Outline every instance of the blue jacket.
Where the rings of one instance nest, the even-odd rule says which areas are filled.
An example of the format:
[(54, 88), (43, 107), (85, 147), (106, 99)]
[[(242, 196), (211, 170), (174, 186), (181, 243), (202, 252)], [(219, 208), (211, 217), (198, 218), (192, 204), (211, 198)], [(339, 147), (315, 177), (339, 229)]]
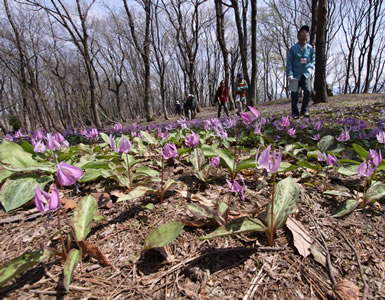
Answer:
[(286, 72), (288, 77), (292, 76), (297, 79), (301, 79), (301, 75), (304, 75), (307, 79), (309, 76), (308, 68), (314, 69), (315, 61), (315, 55), (313, 47), (309, 44), (304, 45), (304, 51), (301, 46), (298, 42), (290, 48), (287, 58), (286, 67)]

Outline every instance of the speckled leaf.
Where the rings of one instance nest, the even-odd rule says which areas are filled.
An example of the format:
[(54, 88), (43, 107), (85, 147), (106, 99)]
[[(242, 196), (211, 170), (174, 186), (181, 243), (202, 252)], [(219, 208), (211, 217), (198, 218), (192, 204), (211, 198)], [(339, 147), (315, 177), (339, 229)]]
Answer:
[(91, 229), (91, 223), (93, 219), (97, 212), (97, 202), (94, 197), (90, 196), (90, 195), (85, 197), (80, 201), (75, 210), (72, 220), (73, 225), (75, 233), (76, 239), (80, 241), (85, 240)]
[(2, 286), (10, 280), (14, 279), (17, 275), (21, 274), (47, 258), (51, 255), (50, 251), (46, 249), (36, 251), (32, 252), (27, 252), (16, 258), (10, 261), (0, 268), (0, 286)]
[(368, 151), (360, 145), (353, 143), (352, 146), (353, 149), (363, 161), (366, 160), (366, 159), (368, 155)]
[(48, 183), (54, 179), (50, 176), (43, 176), (43, 177), (36, 175), (19, 175), (8, 178), (2, 187), (0, 191), (0, 201), (7, 212), (14, 209), (18, 208), (22, 206), (26, 203), (33, 199), (34, 193), (35, 188), (39, 185), (43, 189), (47, 183)]
[(347, 165), (340, 167), (337, 171), (337, 172), (346, 176), (350, 176), (357, 175), (357, 170), (359, 166), (360, 165), (354, 164), (349, 164), (351, 165)]
[(209, 239), (243, 233), (261, 231), (265, 231), (265, 225), (258, 219), (253, 219), (246, 217), (243, 217), (236, 219), (225, 225), (218, 228), (214, 231), (198, 239), (202, 240)]
[(321, 151), (321, 152), (325, 152), (330, 149), (332, 145), (333, 145), (335, 141), (334, 137), (330, 135), (325, 135), (327, 136), (322, 137), (318, 143), (318, 146)]
[(139, 186), (137, 187), (128, 193), (120, 197), (117, 201), (117, 203), (120, 202), (137, 199), (138, 198), (142, 197), (147, 194), (150, 190), (151, 189), (144, 186)]
[(368, 201), (371, 201), (376, 200), (376, 201), (380, 200), (385, 197), (385, 184), (383, 183), (378, 183), (368, 187), (370, 188), (366, 191), (365, 196)]
[(173, 223), (163, 224), (159, 226), (152, 231), (150, 233), (147, 237), (145, 241), (145, 249), (159, 248), (164, 246), (175, 240), (180, 233), (184, 227), (184, 224), (181, 222), (171, 222)]
[[(274, 198), (274, 203), (273, 222), (275, 230), (281, 228), (285, 223), (289, 215), (294, 212), (297, 208), (300, 190), (299, 186), (294, 180), (291, 176), (290, 176), (277, 183)], [(271, 223), (271, 202), (270, 202), (267, 209), (266, 222), (269, 228), (272, 228)]]
[(63, 279), (63, 283), (66, 290), (68, 291), (72, 280), (73, 274), (74, 271), (77, 264), (79, 263), (80, 259), (80, 250), (76, 249), (71, 249), (71, 251), (69, 252), (63, 268), (63, 275), (64, 273)]
[(350, 213), (358, 206), (359, 202), (354, 199), (348, 199), (342, 204), (332, 216), (332, 217), (336, 217), (335, 218), (344, 216)]
[(0, 161), (4, 164), (6, 164), (16, 169), (21, 168), (32, 167), (38, 163), (33, 159), (31, 154), (24, 151), (22, 147), (15, 143), (4, 140), (0, 145)]

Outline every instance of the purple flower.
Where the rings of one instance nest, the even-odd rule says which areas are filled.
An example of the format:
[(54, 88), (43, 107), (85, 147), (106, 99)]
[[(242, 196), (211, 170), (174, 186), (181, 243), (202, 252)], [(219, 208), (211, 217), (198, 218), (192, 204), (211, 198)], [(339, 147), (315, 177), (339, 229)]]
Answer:
[(119, 151), (121, 153), (127, 153), (129, 152), (131, 148), (131, 144), (129, 140), (124, 138), (125, 137), (122, 137), (120, 142)]
[(371, 161), (374, 165), (376, 168), (382, 161), (382, 155), (380, 150), (378, 154), (376, 151), (372, 149), (370, 149), (368, 154), (367, 161)]
[(218, 167), (220, 163), (220, 158), (218, 154), (216, 157), (209, 158), (211, 159), (209, 161), (211, 166), (216, 168)]
[(290, 123), (289, 116), (284, 117), (283, 115), (281, 118), (281, 124), (280, 122), (281, 127), (286, 128), (284, 127), (289, 127), (290, 125)]
[(262, 124), (258, 122), (256, 122), (255, 125), (254, 134), (258, 135), (261, 134), (261, 130)]
[(14, 134), (15, 138), (22, 138), (23, 136), (23, 134), (20, 128), (15, 134), (15, 136)]
[(358, 175), (361, 177), (369, 177), (374, 173), (375, 169), (375, 168), (370, 161), (366, 162), (361, 163), (357, 170)]
[(316, 134), (312, 137), (310, 138), (315, 141), (321, 140), (320, 139), (320, 134)]
[(326, 154), (324, 153), (319, 152), (317, 158), (318, 161), (321, 162), (326, 160)]
[(193, 130), (190, 136), (186, 136), (185, 141), (185, 145), (191, 148), (196, 148), (194, 147), (198, 146), (199, 142), (198, 138), (194, 131)]
[(288, 135), (292, 137), (293, 136), (295, 135), (296, 131), (296, 129), (294, 128), (290, 128), (287, 132)]
[(33, 133), (33, 139), (38, 140), (42, 140), (44, 138), (44, 134), (43, 131), (39, 130), (35, 130)]
[(68, 164), (64, 162), (60, 162), (57, 166), (57, 174), (56, 172), (58, 182), (62, 185), (65, 186), (69, 186), (73, 184), (84, 175), (84, 172), (79, 168)]
[(176, 157), (178, 153), (176, 146), (173, 144), (167, 143), (164, 145), (163, 154), (163, 158), (167, 160), (168, 159)]
[(119, 133), (123, 128), (122, 124), (118, 123), (113, 126), (113, 131), (117, 133)]
[(47, 133), (46, 137), (47, 145), (47, 149), (52, 151), (59, 150), (61, 147), (60, 142), (55, 139), (55, 138), (51, 133)]
[(385, 131), (380, 131), (382, 132), (379, 132), (376, 136), (378, 143), (385, 143)]
[(59, 144), (64, 144), (62, 143), (66, 140), (65, 139), (60, 133), (58, 133), (54, 135), (55, 140), (59, 142)]
[(327, 154), (326, 162), (328, 166), (337, 164), (338, 160), (336, 156), (335, 155)]
[(252, 122), (254, 120), (254, 116), (250, 114), (245, 112), (241, 112), (240, 115), (243, 123), (247, 126), (249, 126)]
[(230, 192), (233, 192), (238, 193), (239, 197), (244, 201), (245, 199), (244, 195), (245, 185), (243, 178), (241, 178), (242, 182), (243, 182), (243, 186), (241, 186), (235, 179), (232, 184), (230, 181), (226, 179), (226, 181), (230, 189)]
[(53, 211), (59, 208), (60, 204), (60, 197), (59, 192), (55, 184), (51, 184), (51, 195), (50, 195), (46, 192), (42, 190), (41, 191), (40, 184), (35, 190), (35, 194), (34, 201), (35, 199), (35, 204), (38, 210), (43, 213), (49, 211)]
[(161, 138), (167, 138), (168, 134), (168, 131), (167, 128), (163, 134), (161, 128), (158, 128), (158, 136)]
[(335, 138), (340, 142), (345, 142), (350, 140), (350, 135), (349, 130), (348, 130), (345, 128), (338, 137)]
[(259, 148), (256, 157), (257, 163), (258, 161), (259, 168), (265, 169), (267, 172), (272, 173), (276, 172), (279, 168), (282, 158), (282, 153), (280, 149), (279, 152), (275, 150), (270, 154), (271, 145), (269, 145), (261, 154), (258, 158), (259, 150)]
[(110, 136), (110, 146), (113, 152), (118, 152), (115, 145), (115, 140), (113, 136), (112, 135), (111, 133)]
[(34, 149), (34, 152), (44, 153), (46, 148), (44, 142), (41, 140), (39, 140), (35, 145), (33, 151)]
[(6, 134), (4, 138), (5, 138), (5, 140), (12, 142), (14, 139), (13, 135), (8, 133), (9, 134)]
[(322, 124), (321, 121), (317, 121), (314, 125), (314, 129), (318, 131), (320, 130)]
[(255, 107), (249, 106), (248, 107), (253, 114), (254, 114), (256, 119), (258, 118), (260, 113), (259, 112), (259, 111), (254, 108)]

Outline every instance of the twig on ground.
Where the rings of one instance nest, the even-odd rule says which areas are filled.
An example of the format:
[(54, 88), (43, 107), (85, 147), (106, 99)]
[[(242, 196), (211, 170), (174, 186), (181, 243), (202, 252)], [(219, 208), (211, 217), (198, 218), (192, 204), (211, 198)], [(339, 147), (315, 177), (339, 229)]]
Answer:
[[(261, 268), (257, 274), (253, 279), (250, 284), (250, 285), (243, 298), (243, 300), (247, 300), (252, 298), (255, 292), (259, 285), (262, 281), (264, 279), (265, 275), (264, 275), (260, 278), (261, 274), (266, 264), (267, 263), (263, 264)], [(259, 277), (260, 279), (258, 282)]]
[(339, 230), (340, 235), (344, 238), (345, 242), (350, 246), (353, 251), (355, 255), (356, 259), (359, 269), (362, 281), (363, 281), (363, 292), (362, 299), (365, 300), (368, 286), (366, 280), (362, 267), (360, 259), (360, 256), (358, 252), (354, 246), (353, 242), (348, 238), (344, 231), (340, 226), (336, 225)]
[(332, 266), (331, 262), (330, 253), (328, 249), (327, 244), (323, 237), (322, 233), (319, 228), (319, 224), (314, 220), (313, 216), (309, 213), (308, 214), (312, 220), (322, 241), (326, 254), (326, 263), (329, 275), (329, 277), (333, 286), (337, 283), (336, 282), (334, 275), (332, 271)]

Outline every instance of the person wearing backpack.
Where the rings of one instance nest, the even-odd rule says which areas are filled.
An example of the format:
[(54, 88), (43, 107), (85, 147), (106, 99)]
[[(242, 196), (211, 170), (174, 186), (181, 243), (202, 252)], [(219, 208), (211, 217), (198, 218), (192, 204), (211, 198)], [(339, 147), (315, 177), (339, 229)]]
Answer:
[(244, 79), (242, 73), (238, 73), (237, 76), (236, 80), (234, 84), (235, 96), (235, 102), (237, 109), (237, 113), (238, 115), (242, 112), (246, 110), (246, 92), (248, 88), (248, 84), (247, 83)]
[(225, 81), (223, 80), (222, 80), (216, 92), (216, 97), (218, 104), (218, 118), (220, 118), (221, 114), (222, 106), (227, 116), (229, 116), (229, 112), (227, 107), (228, 89), (225, 85)]

